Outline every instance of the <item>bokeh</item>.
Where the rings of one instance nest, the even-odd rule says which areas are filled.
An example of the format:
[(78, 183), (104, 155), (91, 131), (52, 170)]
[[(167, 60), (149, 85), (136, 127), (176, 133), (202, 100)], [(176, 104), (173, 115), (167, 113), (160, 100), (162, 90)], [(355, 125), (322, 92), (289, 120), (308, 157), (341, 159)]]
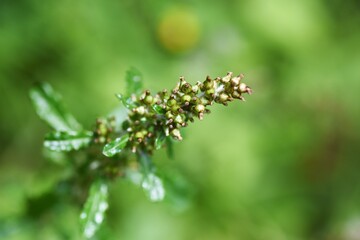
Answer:
[(31, 197), (38, 197), (53, 187), (63, 174), (64, 168), (44, 159), (42, 152), (43, 135), (50, 129), (36, 115), (28, 96), (28, 91), (35, 82), (46, 81), (62, 94), (64, 103), (83, 125), (90, 129), (94, 127), (94, 118), (106, 115), (120, 104), (113, 94), (123, 91), (125, 71), (133, 65), (143, 73), (146, 88), (155, 91), (173, 87), (181, 74), (192, 84), (209, 76), (223, 76), (229, 71), (246, 74), (245, 82), (253, 88), (254, 94), (246, 97), (247, 102), (233, 102), (228, 107), (214, 106), (211, 114), (189, 126), (185, 132), (184, 141), (175, 144), (175, 158), (169, 161), (163, 149), (154, 155), (154, 161), (168, 172), (181, 175), (178, 181), (184, 181), (184, 197), (168, 203), (150, 203), (139, 188), (120, 180), (113, 183), (110, 192), (110, 207), (105, 227), (98, 239), (207, 239), (276, 239), (300, 239), (353, 240), (360, 239), (360, 110), (359, 106), (360, 74), (360, 2), (355, 0), (311, 0), (295, 1), (281, 0), (167, 1), (131, 0), (115, 1), (78, 1), (0, 0), (0, 7), (0, 184), (0, 239), (81, 239), (78, 226), (79, 207), (66, 202), (54, 207), (52, 211), (37, 213), (53, 203), (50, 199), (45, 199), (33, 212), (28, 208)]

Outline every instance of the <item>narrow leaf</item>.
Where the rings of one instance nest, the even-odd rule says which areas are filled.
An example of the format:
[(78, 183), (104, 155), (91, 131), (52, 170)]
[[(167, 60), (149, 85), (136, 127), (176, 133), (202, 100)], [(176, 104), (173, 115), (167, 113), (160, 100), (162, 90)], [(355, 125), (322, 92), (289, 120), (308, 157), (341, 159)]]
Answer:
[(47, 83), (43, 83), (38, 85), (30, 90), (30, 97), (32, 101), (37, 113), (41, 119), (48, 123), (51, 127), (58, 131), (62, 131), (81, 130), (81, 126), (71, 114), (66, 111), (61, 102), (61, 96), (54, 91), (51, 86)]
[(165, 195), (165, 191), (162, 180), (157, 176), (153, 173), (148, 173), (150, 174), (145, 175), (142, 182), (141, 186), (144, 190), (149, 199), (154, 202), (161, 201), (164, 199)]
[(132, 169), (127, 169), (125, 173), (125, 177), (131, 182), (137, 186), (141, 187), (144, 191), (149, 200), (155, 202), (162, 201), (165, 197), (165, 188), (162, 180), (156, 175), (153, 172), (149, 173), (143, 173), (138, 170)]
[(83, 234), (85, 238), (89, 239), (93, 237), (99, 228), (103, 221), (105, 216), (104, 215), (108, 207), (108, 187), (105, 181), (97, 180), (92, 184), (90, 188), (89, 195), (85, 203), (82, 211), (80, 215), (80, 221), (82, 228)]
[(126, 145), (129, 139), (129, 135), (127, 134), (126, 134), (122, 136), (105, 145), (103, 149), (103, 154), (108, 157), (111, 157), (120, 152), (121, 152)]
[(140, 174), (142, 174), (141, 186), (145, 192), (147, 196), (151, 201), (155, 202), (163, 200), (165, 196), (165, 190), (161, 179), (155, 174), (155, 170), (152, 163), (150, 156), (142, 152), (141, 151), (139, 155), (138, 156), (139, 163), (141, 168), (140, 167), (141, 172), (139, 171)]
[(140, 151), (138, 155), (138, 159), (140, 166), (140, 170), (145, 176), (150, 173), (154, 171), (154, 168), (151, 157), (147, 154), (143, 152)]
[(126, 99), (122, 94), (118, 93), (114, 95), (122, 102), (125, 107), (127, 107), (126, 104)]
[(141, 91), (143, 87), (142, 79), (142, 74), (136, 68), (132, 67), (126, 72), (126, 76), (127, 90), (126, 96), (131, 96), (131, 94), (139, 94)]
[(65, 165), (70, 162), (71, 162), (67, 153), (66, 152), (54, 151), (53, 151), (48, 148), (43, 148), (43, 154), (46, 159), (54, 163), (61, 165)]
[(135, 107), (136, 106), (132, 99), (130, 98), (132, 97), (126, 97), (123, 95), (119, 93), (117, 94), (116, 95), (116, 96), (127, 109), (131, 109)]
[(195, 194), (195, 190), (186, 177), (179, 171), (172, 168), (163, 169), (159, 175), (162, 177), (164, 186), (166, 191), (166, 195), (165, 200), (170, 203), (172, 208), (176, 209), (178, 211), (183, 211), (189, 207), (192, 203)]
[(155, 140), (155, 146), (156, 150), (158, 150), (164, 145), (166, 138), (165, 133), (161, 132), (157, 138)]
[(81, 148), (85, 147), (89, 145), (92, 139), (92, 132), (86, 131), (79, 132), (73, 131), (65, 132), (57, 131), (59, 132), (54, 132), (49, 134), (45, 137), (44, 146), (50, 150), (55, 151), (66, 151), (77, 150)]
[(163, 109), (160, 105), (154, 104), (153, 106), (152, 104), (152, 109), (158, 114), (164, 114), (166, 112), (165, 109)]

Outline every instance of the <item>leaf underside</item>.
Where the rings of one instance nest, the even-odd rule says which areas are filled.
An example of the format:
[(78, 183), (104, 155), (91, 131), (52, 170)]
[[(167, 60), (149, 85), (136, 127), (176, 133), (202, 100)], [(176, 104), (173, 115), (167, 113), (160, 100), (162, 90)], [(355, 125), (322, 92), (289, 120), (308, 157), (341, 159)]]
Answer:
[(30, 97), (32, 101), (37, 113), (41, 119), (48, 123), (52, 128), (58, 131), (68, 131), (81, 130), (81, 126), (73, 116), (69, 113), (65, 109), (61, 102), (61, 96), (55, 92), (52, 88), (50, 84), (46, 83), (41, 83), (36, 86), (30, 90)]
[(91, 143), (92, 137), (92, 132), (86, 131), (82, 131), (78, 132), (74, 131), (63, 132), (59, 131), (61, 132), (54, 132), (49, 134), (45, 137), (44, 146), (50, 150), (55, 151), (66, 151), (79, 150), (79, 149), (87, 146)]
[(127, 83), (126, 90), (126, 96), (128, 97), (132, 95), (133, 94), (140, 94), (143, 88), (143, 79), (142, 75), (139, 70), (135, 69), (137, 68), (131, 67), (126, 73), (126, 85)]
[(122, 136), (118, 138), (117, 138), (104, 146), (103, 150), (103, 154), (108, 157), (111, 157), (118, 153), (120, 153), (126, 145), (129, 139), (129, 135), (127, 134), (126, 134)]
[(105, 216), (105, 212), (108, 207), (108, 186), (106, 182), (102, 180), (96, 180), (90, 187), (89, 195), (85, 203), (82, 211), (80, 215), (80, 221), (82, 228), (83, 232), (83, 236), (87, 239), (92, 238), (101, 225), (103, 221)]

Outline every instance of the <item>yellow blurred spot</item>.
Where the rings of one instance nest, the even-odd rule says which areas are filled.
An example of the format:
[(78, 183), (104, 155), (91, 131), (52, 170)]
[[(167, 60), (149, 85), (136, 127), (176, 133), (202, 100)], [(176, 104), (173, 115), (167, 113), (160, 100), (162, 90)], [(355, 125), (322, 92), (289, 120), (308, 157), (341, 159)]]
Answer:
[(161, 44), (164, 48), (170, 52), (175, 53), (179, 53), (188, 51), (196, 46), (199, 40), (200, 32), (199, 22), (197, 17), (191, 10), (184, 8), (177, 8), (175, 9), (167, 10), (160, 20), (157, 30), (158, 38)]

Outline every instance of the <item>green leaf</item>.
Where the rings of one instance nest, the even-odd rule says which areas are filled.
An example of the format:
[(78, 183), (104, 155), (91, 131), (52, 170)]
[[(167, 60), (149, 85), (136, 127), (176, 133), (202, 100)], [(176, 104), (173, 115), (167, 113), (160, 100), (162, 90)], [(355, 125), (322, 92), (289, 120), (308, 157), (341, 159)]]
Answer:
[(165, 188), (164, 188), (162, 180), (156, 175), (154, 173), (150, 173), (146, 175), (145, 174), (142, 181), (141, 186), (150, 200), (154, 202), (161, 201), (164, 199), (165, 195)]
[(69, 156), (66, 152), (54, 151), (53, 151), (48, 148), (43, 148), (43, 156), (48, 160), (54, 163), (61, 165), (66, 165), (66, 164), (71, 162), (69, 158)]
[(83, 236), (88, 239), (92, 238), (101, 225), (104, 219), (104, 214), (108, 207), (108, 186), (106, 182), (102, 180), (96, 180), (90, 187), (89, 195), (85, 203), (80, 216), (80, 221), (82, 228)]
[(126, 145), (129, 139), (129, 135), (127, 134), (126, 134), (122, 136), (105, 145), (103, 149), (103, 154), (108, 157), (111, 157), (120, 152), (121, 152)]
[(37, 113), (41, 119), (48, 123), (51, 127), (58, 131), (62, 131), (81, 130), (81, 126), (72, 115), (67, 112), (63, 106), (61, 102), (61, 96), (54, 91), (51, 86), (47, 83), (43, 83), (36, 86), (30, 90), (30, 97), (32, 101)]
[(125, 173), (126, 178), (130, 181), (136, 185), (141, 187), (143, 189), (150, 201), (156, 202), (164, 200), (165, 194), (165, 189), (162, 180), (155, 174), (155, 170), (152, 164), (150, 156), (144, 153), (140, 152), (138, 156), (138, 160), (140, 165), (140, 169), (127, 169)]
[(132, 100), (131, 97), (126, 97), (119, 93), (117, 94), (116, 95), (116, 96), (127, 109), (131, 109), (137, 106), (135, 104)]
[(156, 150), (158, 150), (164, 145), (166, 138), (165, 133), (161, 132), (160, 133), (158, 137), (157, 135), (157, 138), (155, 140), (155, 146)]
[(92, 132), (86, 131), (79, 132), (73, 131), (65, 132), (60, 131), (56, 132), (53, 132), (49, 134), (45, 137), (44, 146), (50, 150), (55, 151), (66, 151), (77, 150), (84, 147), (88, 146), (91, 142), (92, 138)]
[(127, 89), (126, 96), (131, 96), (132, 94), (136, 94), (136, 95), (141, 93), (143, 86), (143, 84), (142, 79), (143, 81), (142, 75), (139, 70), (135, 69), (137, 68), (131, 67), (126, 73), (126, 77)]
[[(165, 195), (165, 190), (161, 179), (155, 174), (155, 170), (152, 163), (150, 156), (144, 153), (140, 152), (139, 156), (138, 154), (139, 162), (141, 167), (142, 179), (140, 183), (141, 188), (142, 187), (146, 194), (149, 199), (154, 202), (161, 201), (164, 199)], [(134, 182), (134, 179), (131, 180)]]
[(160, 105), (154, 104), (153, 106), (152, 104), (152, 109), (158, 114), (165, 114), (166, 110), (165, 112), (165, 108), (164, 110)]
[(131, 182), (137, 186), (141, 187), (144, 191), (149, 200), (155, 202), (162, 201), (165, 197), (165, 190), (163, 182), (159, 177), (152, 172), (148, 173), (143, 173), (138, 170), (134, 169), (127, 169), (125, 173), (125, 177)]
[(154, 168), (151, 157), (147, 154), (143, 152), (140, 151), (138, 155), (138, 160), (140, 165), (140, 169), (143, 174), (146, 175), (152, 172), (153, 172)]
[(114, 95), (123, 103), (123, 104), (127, 109), (128, 107), (126, 104), (126, 99), (122, 94), (118, 93)]
[(158, 174), (162, 177), (164, 186), (166, 191), (166, 196), (165, 201), (171, 204), (171, 207), (178, 211), (183, 211), (191, 206), (193, 199), (195, 195), (195, 190), (191, 183), (189, 182), (187, 177), (186, 177), (177, 169), (170, 168), (166, 168)]

